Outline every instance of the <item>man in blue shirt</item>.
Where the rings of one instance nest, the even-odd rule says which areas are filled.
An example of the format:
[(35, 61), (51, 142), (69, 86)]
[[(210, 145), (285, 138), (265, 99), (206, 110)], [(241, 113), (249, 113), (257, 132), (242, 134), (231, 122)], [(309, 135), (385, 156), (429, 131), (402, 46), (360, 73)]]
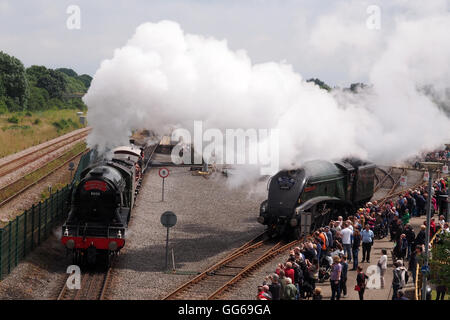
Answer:
[(371, 247), (373, 244), (374, 233), (373, 232), (370, 228), (368, 224), (366, 224), (365, 228), (366, 229), (361, 232), (362, 243), (363, 255), (361, 263), (362, 261), (363, 263), (365, 259), (368, 262), (370, 262), (370, 255)]

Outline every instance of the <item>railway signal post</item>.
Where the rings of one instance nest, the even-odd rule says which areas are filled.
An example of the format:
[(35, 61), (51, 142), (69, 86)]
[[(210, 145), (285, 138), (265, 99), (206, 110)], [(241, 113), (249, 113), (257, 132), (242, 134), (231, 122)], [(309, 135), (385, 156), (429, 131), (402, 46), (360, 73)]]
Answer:
[(168, 247), (169, 241), (169, 229), (175, 225), (177, 221), (177, 217), (174, 213), (170, 211), (165, 211), (162, 215), (160, 220), (162, 225), (167, 228), (166, 243), (166, 250), (165, 267), (167, 271), (168, 269), (168, 261), (169, 251)]
[(159, 171), (159, 176), (163, 179), (162, 182), (162, 203), (164, 200), (164, 186), (165, 178), (167, 178), (168, 177), (170, 172), (169, 171), (167, 168), (161, 168)]
[(432, 195), (433, 173), (438, 170), (442, 167), (442, 163), (438, 162), (421, 162), (420, 164), (426, 169), (427, 169), (429, 174), (428, 179), (428, 185), (427, 210), (427, 224), (425, 246), (425, 255), (424, 264), (422, 267), (423, 276), (422, 287), (422, 300), (426, 300), (427, 294), (427, 278), (429, 267), (428, 263), (429, 259), (429, 250), (430, 234), (431, 212), (431, 199)]
[(70, 180), (70, 182), (72, 182), (73, 176), (74, 167), (74, 163), (72, 162), (70, 162), (69, 165), (68, 171), (69, 170), (71, 175)]

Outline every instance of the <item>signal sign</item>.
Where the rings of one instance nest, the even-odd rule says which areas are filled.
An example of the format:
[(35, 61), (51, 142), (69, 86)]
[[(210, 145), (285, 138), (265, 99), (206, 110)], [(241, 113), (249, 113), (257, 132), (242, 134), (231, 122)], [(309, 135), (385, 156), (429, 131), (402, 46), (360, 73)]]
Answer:
[(407, 176), (401, 176), (400, 179), (400, 185), (403, 186), (407, 186)]
[(168, 177), (170, 172), (169, 171), (167, 168), (161, 168), (159, 171), (159, 176), (164, 179), (164, 178)]

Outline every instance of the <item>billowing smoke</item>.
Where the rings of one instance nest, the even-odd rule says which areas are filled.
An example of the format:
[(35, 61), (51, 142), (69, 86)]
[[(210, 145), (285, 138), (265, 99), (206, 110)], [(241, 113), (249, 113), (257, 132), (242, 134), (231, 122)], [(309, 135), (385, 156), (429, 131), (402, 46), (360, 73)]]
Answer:
[[(348, 156), (355, 156), (386, 164), (400, 161), (427, 149), (437, 147), (450, 140), (450, 119), (444, 112), (449, 106), (448, 88), (450, 81), (450, 43), (448, 39), (450, 16), (444, 12), (412, 19), (398, 19), (392, 33), (386, 39), (382, 49), (372, 63), (368, 75), (370, 86), (356, 94), (338, 89), (328, 92), (307, 81), (288, 64), (273, 62), (254, 64), (244, 50), (230, 50), (226, 41), (198, 35), (186, 34), (176, 22), (143, 23), (124, 47), (115, 50), (113, 58), (103, 61), (84, 100), (89, 107), (88, 122), (94, 128), (87, 142), (103, 150), (127, 143), (132, 129), (149, 128), (162, 135), (175, 127), (191, 129), (195, 120), (202, 120), (204, 128), (217, 128), (223, 130), (230, 128), (280, 129), (279, 159), (281, 168), (289, 168), (311, 159), (335, 159)], [(354, 60), (356, 70), (359, 59)]]

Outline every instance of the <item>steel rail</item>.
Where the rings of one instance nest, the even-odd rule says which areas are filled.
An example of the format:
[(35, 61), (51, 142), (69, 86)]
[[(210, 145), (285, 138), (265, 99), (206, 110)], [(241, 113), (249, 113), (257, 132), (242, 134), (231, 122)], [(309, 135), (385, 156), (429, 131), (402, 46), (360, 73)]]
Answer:
[(305, 239), (302, 237), (301, 239), (293, 241), (287, 244), (281, 245), (277, 244), (279, 247), (272, 250), (264, 254), (259, 258), (242, 269), (238, 274), (209, 296), (208, 300), (216, 299), (231, 287), (247, 275), (257, 268), (266, 263), (273, 258), (279, 254), (288, 250), (301, 243)]
[[(17, 192), (12, 195), (1, 202), (0, 203), (0, 207), (4, 205), (12, 200), (33, 186), (40, 182), (59, 169), (71, 161), (84, 153), (88, 151), (88, 149), (86, 149), (82, 151), (73, 156), (59, 165), (51, 171), (46, 174), (37, 180), (21, 189)], [(7, 189), (9, 187), (15, 183), (20, 180), (20, 179), (16, 181), (15, 181), (0, 189), (0, 191)], [(61, 158), (67, 154), (67, 152), (62, 155), (52, 160), (53, 161), (57, 160)], [(46, 166), (49, 163), (46, 163), (46, 164), (37, 169), (29, 174), (30, 174)]]
[[(189, 286), (197, 283), (201, 281), (210, 274), (211, 274), (216, 270), (224, 266), (230, 262), (242, 256), (251, 250), (263, 245), (264, 240), (268, 233), (264, 232), (257, 236), (236, 249), (229, 255), (212, 266), (192, 279), (183, 284), (167, 295), (161, 299), (164, 300), (169, 300), (188, 288)], [(271, 249), (275, 248), (279, 244), (275, 244)]]
[[(17, 158), (0, 164), (0, 176), (4, 176), (23, 166), (25, 164), (31, 163), (39, 159), (43, 156), (62, 148), (75, 141), (80, 140), (84, 138), (88, 135), (92, 128), (88, 127), (77, 133), (61, 139), (52, 143), (35, 150), (30, 151), (27, 153)], [(42, 154), (40, 153), (45, 152)]]
[(109, 267), (106, 271), (102, 272), (93, 272), (91, 271), (83, 273), (82, 278), (80, 285), (80, 289), (68, 289), (67, 285), (67, 281), (71, 275), (68, 275), (64, 283), (63, 287), (58, 295), (57, 300), (104, 300), (106, 295), (106, 291), (110, 282), (111, 277), (111, 273), (112, 267)]

